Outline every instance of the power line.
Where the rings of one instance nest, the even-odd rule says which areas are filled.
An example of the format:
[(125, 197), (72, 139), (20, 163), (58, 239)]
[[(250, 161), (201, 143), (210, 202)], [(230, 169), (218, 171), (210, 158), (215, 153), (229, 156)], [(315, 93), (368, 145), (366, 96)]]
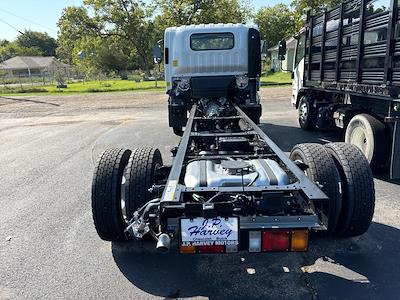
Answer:
[(12, 25), (2, 19), (0, 19), (0, 21), (4, 23), (12, 28), (18, 32), (23, 35), (24, 33), (19, 30), (19, 29)]
[(36, 22), (30, 19), (20, 16), (8, 11), (3, 9), (4, 8), (0, 8), (0, 11), (4, 12), (17, 18), (21, 19), (25, 21), (41, 27), (45, 29), (49, 30), (55, 33), (56, 31), (53, 29), (49, 27)]

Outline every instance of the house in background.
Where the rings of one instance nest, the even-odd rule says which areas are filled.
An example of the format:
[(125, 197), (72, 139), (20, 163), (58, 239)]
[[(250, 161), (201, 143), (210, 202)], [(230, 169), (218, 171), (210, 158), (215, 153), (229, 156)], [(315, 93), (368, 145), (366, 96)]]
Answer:
[(271, 59), (271, 71), (281, 71), (285, 72), (289, 71), (293, 71), (293, 65), (295, 50), (296, 45), (297, 41), (295, 38), (291, 37), (291, 38), (286, 39), (286, 59), (282, 61), (281, 62), (278, 58), (278, 45), (275, 45), (275, 46), (268, 49)]
[(0, 63), (0, 70), (4, 70), (8, 72), (8, 76), (13, 77), (53, 77), (57, 71), (61, 71), (68, 76), (71, 68), (70, 66), (59, 61), (54, 57), (27, 56), (17, 56)]

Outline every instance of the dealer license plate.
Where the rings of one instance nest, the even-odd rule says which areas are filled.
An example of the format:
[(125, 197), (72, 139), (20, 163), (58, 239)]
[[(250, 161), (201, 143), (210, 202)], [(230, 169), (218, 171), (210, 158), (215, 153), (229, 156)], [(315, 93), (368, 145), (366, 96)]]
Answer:
[(237, 217), (230, 217), (228, 218), (218, 217), (207, 219), (200, 217), (199, 218), (189, 219), (180, 219), (181, 239), (182, 246), (196, 246), (219, 245), (238, 245), (239, 239), (239, 222)]

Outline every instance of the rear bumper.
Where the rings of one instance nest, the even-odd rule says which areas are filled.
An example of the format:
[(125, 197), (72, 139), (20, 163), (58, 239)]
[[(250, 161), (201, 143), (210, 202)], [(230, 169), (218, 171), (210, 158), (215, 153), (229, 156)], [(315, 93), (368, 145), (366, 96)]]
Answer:
[[(179, 218), (169, 218), (167, 229), (178, 243), (178, 249), (181, 254), (227, 253), (232, 253), (240, 251), (247, 252), (303, 252), (308, 250), (309, 230), (325, 230), (326, 228), (320, 225), (317, 215), (307, 215), (305, 216), (274, 216), (252, 217), (239, 217), (239, 239), (237, 245), (220, 245), (211, 243), (209, 246), (181, 246), (181, 235)], [(293, 241), (298, 233), (305, 233), (301, 248), (295, 246)], [(268, 243), (267, 239), (274, 239), (274, 236), (279, 239)], [(283, 246), (281, 239), (282, 236), (287, 238)]]

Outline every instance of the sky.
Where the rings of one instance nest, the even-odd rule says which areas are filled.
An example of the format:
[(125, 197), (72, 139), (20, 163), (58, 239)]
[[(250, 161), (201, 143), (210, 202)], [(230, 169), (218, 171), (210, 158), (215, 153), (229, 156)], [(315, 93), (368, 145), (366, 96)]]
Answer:
[[(36, 31), (47, 32), (50, 36), (55, 37), (57, 36), (57, 22), (61, 15), (63, 8), (69, 6), (82, 4), (83, 0), (0, 0), (0, 39), (14, 40), (19, 34), (17, 30), (22, 31), (28, 29)], [(289, 4), (291, 0), (250, 0), (255, 8), (268, 5), (271, 6), (281, 2)]]

